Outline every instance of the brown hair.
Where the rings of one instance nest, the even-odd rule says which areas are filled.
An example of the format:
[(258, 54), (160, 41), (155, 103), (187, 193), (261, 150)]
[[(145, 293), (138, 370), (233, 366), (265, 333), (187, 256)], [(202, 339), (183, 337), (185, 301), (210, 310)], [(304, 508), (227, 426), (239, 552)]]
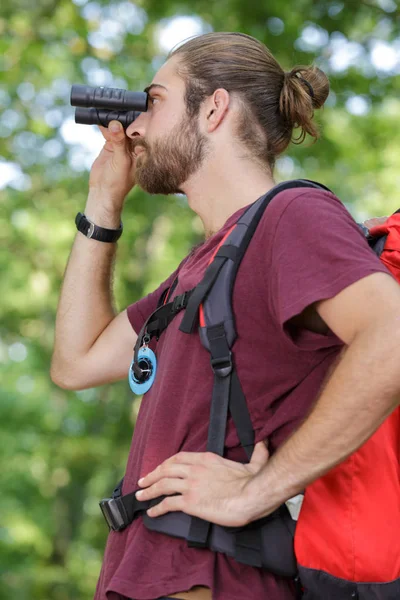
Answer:
[[(290, 142), (301, 143), (308, 134), (317, 139), (319, 131), (313, 121), (313, 112), (324, 104), (329, 92), (329, 83), (325, 74), (315, 66), (308, 67), (302, 66), (296, 67), (286, 74), (266, 46), (251, 36), (239, 33), (215, 32), (192, 38), (171, 52), (170, 56), (179, 56), (178, 73), (186, 82), (185, 98), (189, 115), (194, 116), (198, 114), (201, 103), (217, 89), (222, 88), (237, 95), (242, 105), (241, 116), (237, 131), (238, 137), (249, 149), (254, 157), (273, 168), (276, 157), (286, 149)], [(293, 129), (300, 128), (300, 133), (294, 137)]]

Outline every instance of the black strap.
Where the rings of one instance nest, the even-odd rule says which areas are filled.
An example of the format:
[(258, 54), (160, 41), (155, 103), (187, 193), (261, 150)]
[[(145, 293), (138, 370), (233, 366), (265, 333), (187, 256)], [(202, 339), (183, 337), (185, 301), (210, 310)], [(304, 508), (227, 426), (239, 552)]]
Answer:
[(202, 281), (194, 289), (186, 308), (184, 317), (183, 318), (179, 330), (185, 333), (192, 333), (196, 324), (198, 321), (198, 313), (200, 304), (201, 304), (214, 283), (222, 267), (227, 259), (224, 257), (215, 257), (212, 263), (207, 268)]
[(237, 373), (236, 369), (233, 369), (231, 380), (229, 410), (233, 420), (240, 442), (246, 453), (248, 459), (250, 462), (253, 451), (255, 440), (255, 435), (250, 416), (247, 404)]
[[(248, 565), (262, 567), (262, 548), (263, 546), (262, 533), (264, 525), (271, 521), (278, 520), (285, 522), (288, 531), (292, 531), (293, 523), (286, 505), (283, 504), (267, 516), (252, 522), (244, 527), (230, 528), (231, 532), (235, 534), (235, 552), (234, 556), (237, 561)], [(275, 541), (273, 552), (280, 553), (280, 538)]]
[(75, 221), (77, 229), (81, 232), (87, 237), (98, 241), (110, 243), (115, 242), (119, 239), (121, 235), (123, 230), (123, 225), (121, 221), (120, 225), (118, 229), (112, 229), (101, 227), (97, 225), (87, 218), (85, 214), (79, 212), (76, 216)]
[(262, 536), (261, 538), (262, 530), (258, 527), (247, 527), (242, 529), (235, 534), (235, 557), (238, 562), (253, 566), (262, 567)]
[(124, 496), (121, 496), (120, 501), (124, 508), (126, 513), (128, 523), (131, 523), (138, 515), (143, 513), (151, 507), (151, 501), (140, 501), (136, 499), (135, 493), (131, 493)]
[(132, 492), (123, 496), (122, 495), (122, 490), (123, 478), (121, 480), (114, 490), (112, 495), (112, 499), (119, 501), (121, 506), (125, 512), (127, 520), (127, 524), (130, 524), (136, 517), (162, 501), (167, 496), (161, 496), (153, 500), (141, 501), (137, 500), (136, 496), (136, 492)]
[(114, 490), (112, 498), (103, 499), (99, 504), (104, 517), (110, 529), (116, 531), (120, 531), (124, 529), (138, 516), (150, 507), (150, 502), (139, 502), (133, 493), (121, 497), (122, 480), (119, 485)]
[[(229, 403), (232, 368), (232, 363), (230, 350), (227, 342), (223, 324), (207, 328), (207, 336), (209, 341), (211, 356), (211, 362), (214, 373), (214, 383), (211, 402), (209, 427), (208, 434), (207, 451), (223, 456), (224, 450)], [(206, 547), (210, 531), (211, 523), (196, 517), (192, 517), (188, 538), (188, 545), (192, 547)]]
[(224, 452), (225, 438), (229, 401), (229, 396), (231, 380), (231, 376), (221, 377), (215, 373), (210, 415), (210, 425), (208, 431), (207, 451), (223, 456)]
[[(241, 445), (246, 453), (248, 459), (250, 462), (254, 447), (255, 435), (245, 398), (235, 369), (232, 365), (232, 371), (226, 377), (220, 377), (215, 372), (208, 438), (207, 449), (223, 456), (224, 450), (228, 408), (226, 402), (228, 397), (229, 410), (235, 425)], [(261, 535), (255, 531), (249, 534), (240, 532), (236, 533), (235, 556), (238, 561), (255, 566), (255, 561), (261, 565)], [(191, 524), (187, 541), (190, 547), (206, 548), (210, 530), (210, 523), (198, 518), (192, 517)]]
[(233, 245), (222, 245), (216, 254), (216, 257), (225, 257), (230, 259), (234, 261), (236, 260), (238, 253), (238, 247)]
[[(187, 334), (193, 332), (195, 325), (198, 321), (198, 312), (200, 304), (209, 301), (205, 298), (212, 288), (223, 266), (230, 260), (234, 263), (229, 276), (230, 293), (232, 293), (233, 285), (238, 268), (253, 235), (268, 205), (275, 196), (286, 189), (297, 188), (317, 188), (331, 191), (326, 187), (310, 180), (294, 180), (277, 185), (263, 197), (259, 199), (260, 203), (250, 220), (246, 218), (247, 212), (252, 209), (248, 208), (238, 221), (240, 225), (245, 227), (245, 232), (237, 246), (229, 242), (229, 238), (218, 250), (212, 262), (207, 268), (204, 278), (199, 285), (195, 288), (188, 304), (179, 330)], [(211, 323), (207, 328), (207, 335), (211, 356), (211, 363), (215, 373), (217, 369), (228, 368), (230, 394), (229, 407), (241, 444), (250, 460), (254, 445), (254, 433), (246, 401), (236, 372), (232, 367), (230, 348), (226, 336), (223, 322), (216, 325)], [(215, 452), (222, 455), (225, 437), (225, 429), (218, 423), (213, 424), (213, 418), (220, 419), (226, 407), (221, 405), (220, 409), (212, 408), (209, 430), (209, 441), (215, 442)], [(215, 398), (220, 397), (219, 403), (225, 401), (228, 388), (228, 381), (223, 382), (215, 377), (214, 386), (217, 390), (213, 394), (212, 406), (218, 402)], [(234, 322), (231, 305), (227, 309), (226, 317), (230, 322)], [(218, 439), (223, 434), (224, 440)]]
[(211, 363), (214, 374), (214, 384), (211, 403), (207, 450), (223, 457), (224, 451), (225, 439), (229, 405), (231, 378), (233, 366), (230, 349), (227, 341), (223, 324), (219, 324), (211, 327), (208, 327), (206, 331), (210, 349), (211, 357)]
[(140, 381), (143, 375), (142, 371), (138, 364), (138, 356), (140, 348), (142, 347), (145, 340), (145, 336), (149, 336), (147, 342), (154, 336), (158, 339), (163, 331), (165, 330), (178, 313), (186, 307), (192, 294), (193, 290), (190, 290), (176, 297), (170, 302), (157, 308), (149, 317), (143, 325), (139, 333), (134, 349), (134, 363), (132, 368), (136, 378)]
[(157, 308), (163, 306), (166, 300), (169, 300), (178, 284), (178, 276), (176, 276), (171, 285), (171, 286), (165, 289), (160, 298), (158, 303)]
[(186, 540), (189, 547), (200, 548), (206, 548), (208, 544), (208, 540), (210, 533), (211, 527), (211, 523), (197, 517), (192, 517), (190, 521), (189, 533)]

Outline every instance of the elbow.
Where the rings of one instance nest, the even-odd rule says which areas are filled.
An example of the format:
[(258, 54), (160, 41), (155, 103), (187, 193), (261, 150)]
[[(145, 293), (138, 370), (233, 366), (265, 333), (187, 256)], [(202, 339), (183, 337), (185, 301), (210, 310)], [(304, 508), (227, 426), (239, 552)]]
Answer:
[(51, 379), (54, 384), (58, 387), (65, 390), (76, 391), (81, 389), (70, 382), (56, 376), (51, 375)]
[(50, 377), (52, 382), (58, 387), (62, 389), (67, 390), (76, 391), (82, 389), (82, 388), (76, 380), (76, 378), (72, 377), (71, 374), (72, 369), (64, 364), (57, 362), (53, 355), (53, 357), (50, 369)]

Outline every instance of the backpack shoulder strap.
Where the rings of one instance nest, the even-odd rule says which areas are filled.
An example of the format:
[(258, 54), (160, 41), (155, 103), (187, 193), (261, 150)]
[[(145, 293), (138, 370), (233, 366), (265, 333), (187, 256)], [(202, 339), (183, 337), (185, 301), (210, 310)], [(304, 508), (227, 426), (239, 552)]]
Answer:
[[(200, 337), (203, 345), (211, 354), (211, 364), (214, 374), (214, 382), (211, 402), (207, 446), (207, 450), (223, 457), (224, 451), (228, 411), (231, 415), (241, 444), (250, 461), (254, 446), (255, 435), (247, 405), (234, 365), (231, 350), (236, 334), (232, 305), (232, 292), (237, 271), (248, 246), (265, 210), (273, 198), (283, 190), (300, 187), (328, 189), (313, 182), (302, 180), (281, 183), (250, 206), (226, 235), (213, 257), (200, 284), (194, 289), (187, 306), (180, 330), (186, 333), (191, 333), (198, 322), (200, 310)], [(187, 540), (190, 547), (206, 547), (210, 532), (210, 523), (201, 519), (192, 517)], [(245, 547), (242, 553), (243, 557), (247, 551)]]
[(250, 459), (254, 444), (254, 434), (245, 398), (233, 365), (231, 349), (236, 337), (236, 332), (232, 304), (232, 294), (235, 278), (241, 261), (265, 210), (274, 197), (286, 189), (299, 188), (315, 188), (331, 191), (323, 185), (307, 180), (294, 180), (279, 184), (251, 205), (228, 232), (213, 257), (200, 284), (194, 289), (189, 300), (179, 329), (185, 333), (191, 333), (200, 320), (199, 332), (202, 344), (211, 353), (211, 364), (214, 374), (214, 385), (211, 406), (210, 423), (207, 450), (223, 455), (227, 417), (230, 411), (242, 445)]

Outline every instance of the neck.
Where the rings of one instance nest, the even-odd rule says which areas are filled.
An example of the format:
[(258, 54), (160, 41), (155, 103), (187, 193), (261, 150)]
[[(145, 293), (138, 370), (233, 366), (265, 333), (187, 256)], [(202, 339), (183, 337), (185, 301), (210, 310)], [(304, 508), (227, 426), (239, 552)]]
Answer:
[(186, 183), (182, 191), (186, 194), (190, 208), (199, 216), (202, 221), (207, 239), (222, 227), (230, 216), (240, 209), (250, 204), (270, 190), (275, 184), (271, 174), (267, 169), (263, 170), (258, 163), (244, 159), (229, 161), (229, 157), (221, 157), (217, 165), (215, 160), (207, 160), (205, 165), (200, 168)]

